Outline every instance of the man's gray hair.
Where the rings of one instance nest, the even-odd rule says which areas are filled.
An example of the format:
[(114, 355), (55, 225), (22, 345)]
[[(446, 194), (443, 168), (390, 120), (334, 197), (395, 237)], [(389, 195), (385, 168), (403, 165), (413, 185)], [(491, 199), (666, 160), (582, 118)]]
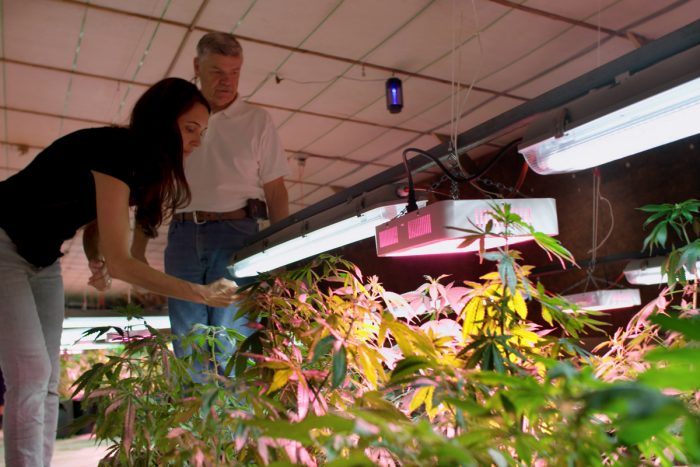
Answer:
[(219, 32), (209, 32), (202, 37), (199, 41), (196, 49), (197, 53), (197, 57), (201, 58), (209, 54), (217, 54), (227, 56), (242, 56), (242, 48), (235, 36), (229, 33)]

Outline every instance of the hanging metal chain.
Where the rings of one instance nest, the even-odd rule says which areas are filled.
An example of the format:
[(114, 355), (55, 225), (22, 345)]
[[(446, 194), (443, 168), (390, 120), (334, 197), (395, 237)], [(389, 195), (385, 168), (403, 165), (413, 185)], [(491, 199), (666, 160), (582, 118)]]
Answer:
[(497, 189), (499, 193), (509, 193), (509, 196), (516, 196), (525, 198), (526, 196), (514, 187), (506, 185), (500, 182), (495, 182), (490, 179), (481, 177), (474, 180), (481, 183), (487, 187), (492, 187)]

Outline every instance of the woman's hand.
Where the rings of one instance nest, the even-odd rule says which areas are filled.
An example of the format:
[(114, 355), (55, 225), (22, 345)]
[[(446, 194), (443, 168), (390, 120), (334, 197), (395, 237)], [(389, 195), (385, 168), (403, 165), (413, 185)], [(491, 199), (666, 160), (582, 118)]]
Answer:
[(101, 259), (93, 259), (89, 261), (88, 265), (92, 274), (88, 281), (88, 284), (93, 287), (102, 292), (110, 289), (111, 287), (112, 280), (107, 268), (105, 261)]
[(237, 290), (238, 292), (238, 287), (235, 282), (222, 277), (221, 279), (207, 285), (203, 286), (203, 300), (206, 305), (214, 307), (226, 307), (230, 305), (238, 299)]

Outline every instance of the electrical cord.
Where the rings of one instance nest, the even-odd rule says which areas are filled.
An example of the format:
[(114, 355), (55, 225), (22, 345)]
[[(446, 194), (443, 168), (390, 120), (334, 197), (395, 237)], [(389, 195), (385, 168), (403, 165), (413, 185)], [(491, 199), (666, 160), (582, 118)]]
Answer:
[[(510, 142), (505, 146), (491, 159), (483, 170), (476, 174), (466, 176), (453, 174), (437, 157), (419, 148), (407, 148), (402, 153), (403, 162), (408, 181), (408, 189), (407, 212), (412, 212), (418, 209), (415, 190), (412, 173), (408, 164), (408, 160), (407, 155), (412, 152), (428, 158), (436, 164), (444, 173), (449, 178), (453, 181), (459, 183), (469, 183), (473, 180), (476, 180), (485, 174), (515, 145), (522, 140), (519, 138)], [(460, 165), (460, 170), (464, 171)]]

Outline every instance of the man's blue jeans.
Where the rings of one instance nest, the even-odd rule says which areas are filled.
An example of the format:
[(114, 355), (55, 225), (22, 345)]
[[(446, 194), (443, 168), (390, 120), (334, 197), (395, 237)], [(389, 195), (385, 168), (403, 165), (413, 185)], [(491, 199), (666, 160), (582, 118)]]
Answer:
[[(233, 254), (243, 247), (245, 239), (257, 233), (258, 227), (256, 220), (247, 218), (238, 220), (224, 221), (211, 221), (200, 224), (189, 221), (173, 221), (170, 226), (164, 260), (166, 273), (188, 281), (200, 284), (207, 284), (224, 277), (235, 281), (240, 285), (251, 282), (250, 279), (234, 279), (227, 269)], [(175, 355), (181, 358), (192, 354), (192, 347), (182, 345), (181, 338), (189, 334), (195, 324), (199, 323), (210, 326), (221, 326), (234, 329), (245, 336), (252, 334), (254, 330), (247, 326), (248, 319), (244, 317), (234, 320), (238, 308), (235, 304), (227, 308), (218, 308), (171, 298), (168, 304)], [(222, 374), (228, 360), (235, 350), (235, 346), (229, 343), (225, 347), (216, 349), (217, 371)], [(198, 383), (205, 382), (207, 372), (214, 369), (203, 367), (200, 362), (195, 361), (191, 370), (193, 380)]]

